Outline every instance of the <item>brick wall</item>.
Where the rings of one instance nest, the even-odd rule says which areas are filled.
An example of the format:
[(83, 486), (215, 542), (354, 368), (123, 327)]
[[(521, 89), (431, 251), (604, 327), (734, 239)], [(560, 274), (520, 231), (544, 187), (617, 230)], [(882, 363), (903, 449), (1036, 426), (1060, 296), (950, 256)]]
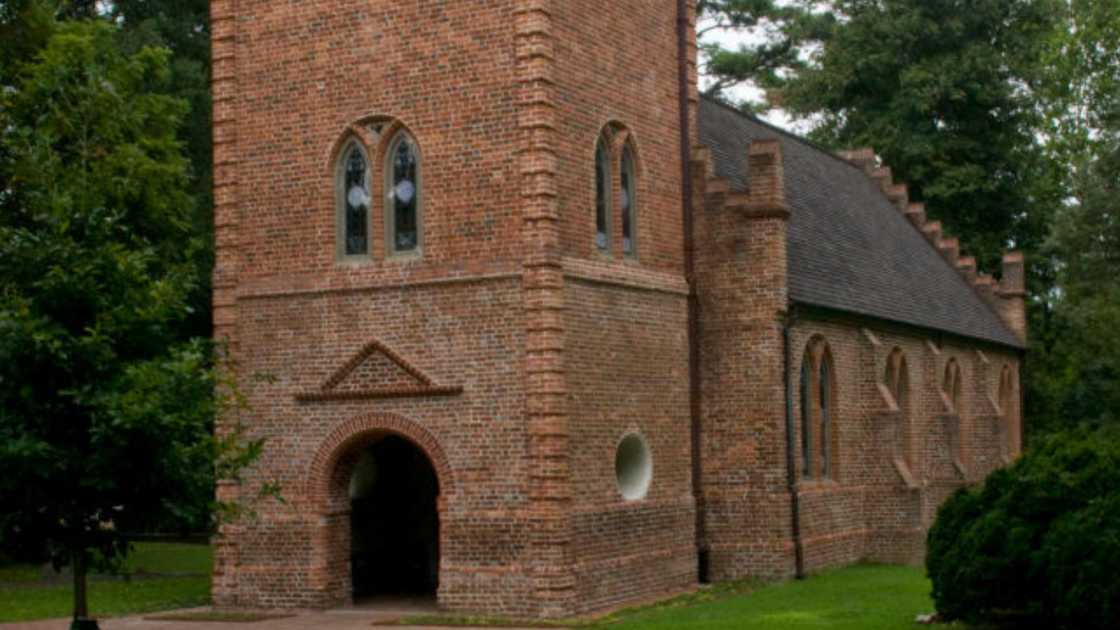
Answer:
[[(608, 3), (568, 0), (551, 3), (557, 89), (557, 184), (560, 219), (560, 245), (564, 254), (566, 363), (569, 397), (573, 510), (571, 521), (578, 611), (598, 609), (631, 599), (679, 590), (695, 583), (697, 568), (689, 445), (687, 298), (683, 258), (676, 3), (669, 0), (624, 0)], [(612, 152), (612, 247), (604, 253), (595, 246), (595, 147), (601, 132), (609, 126), (627, 137), (636, 151), (636, 257), (624, 256), (618, 180), (620, 144)], [(614, 450), (628, 432), (638, 432), (647, 440), (653, 457), (653, 481), (648, 495), (640, 501), (625, 502), (617, 487)]]
[[(919, 562), (924, 556), (925, 533), (935, 516), (938, 506), (957, 488), (982, 481), (993, 470), (1005, 464), (1001, 452), (1001, 423), (1020, 424), (1016, 409), (1010, 409), (1007, 418), (997, 406), (999, 377), (1005, 365), (1017, 372), (1019, 357), (1003, 348), (959, 339), (927, 335), (904, 327), (818, 313), (799, 313), (791, 330), (792, 374), (799, 374), (806, 346), (812, 338), (826, 341), (833, 359), (836, 403), (831, 422), (836, 439), (834, 475), (827, 479), (799, 479), (806, 567), (810, 572), (863, 560), (887, 562)], [(892, 411), (878, 386), (885, 381), (888, 357), (896, 348), (905, 355), (909, 381), (909, 404)], [(950, 411), (943, 402), (942, 389), (945, 366), (952, 358), (960, 365), (963, 381), (960, 409)], [(801, 439), (801, 400), (795, 381), (794, 412), (798, 446)], [(898, 458), (900, 451), (914, 453), (910, 458)], [(913, 444), (899, 444), (909, 436)]]

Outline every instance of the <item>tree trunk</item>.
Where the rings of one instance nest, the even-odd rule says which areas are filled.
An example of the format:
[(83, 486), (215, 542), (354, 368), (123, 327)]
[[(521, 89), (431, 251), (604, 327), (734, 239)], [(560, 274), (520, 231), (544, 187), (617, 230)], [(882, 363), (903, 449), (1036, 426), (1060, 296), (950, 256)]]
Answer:
[(73, 579), (74, 609), (71, 630), (98, 630), (97, 621), (89, 618), (88, 609), (88, 592), (87, 585), (88, 559), (85, 549), (75, 552), (72, 563)]

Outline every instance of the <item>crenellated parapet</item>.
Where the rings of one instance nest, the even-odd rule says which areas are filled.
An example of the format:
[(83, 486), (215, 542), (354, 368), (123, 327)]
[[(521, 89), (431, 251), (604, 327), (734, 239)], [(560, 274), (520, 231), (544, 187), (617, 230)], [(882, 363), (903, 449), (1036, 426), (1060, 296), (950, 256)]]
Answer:
[[(743, 151), (747, 191), (740, 191), (727, 180), (713, 175), (712, 155), (706, 148), (693, 149), (691, 164), (696, 270), (694, 284), (700, 321), (699, 348), (701, 487), (704, 518), (704, 549), (709, 555), (711, 580), (735, 579), (744, 575), (788, 577), (796, 564), (789, 538), (781, 535), (790, 522), (784, 432), (767, 430), (784, 423), (783, 316), (788, 312), (788, 229), (790, 209), (786, 193), (786, 168), (780, 139), (755, 137)], [(743, 522), (751, 522), (768, 534), (748, 545), (743, 544)]]
[(959, 238), (945, 233), (942, 222), (928, 220), (924, 204), (911, 202), (907, 184), (894, 181), (892, 170), (869, 147), (837, 153), (840, 157), (865, 172), (878, 186), (884, 195), (925, 238), (950, 266), (957, 270), (963, 278), (999, 316), (1006, 326), (1022, 341), (1026, 342), (1025, 279), (1025, 260), (1022, 252), (1009, 252), (1004, 255), (1000, 281), (980, 271), (975, 257), (962, 254)]

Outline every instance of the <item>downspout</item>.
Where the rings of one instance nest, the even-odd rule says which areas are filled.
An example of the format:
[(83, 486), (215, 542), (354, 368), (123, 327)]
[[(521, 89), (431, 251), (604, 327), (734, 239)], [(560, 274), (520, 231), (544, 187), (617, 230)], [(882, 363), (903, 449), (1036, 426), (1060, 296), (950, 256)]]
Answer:
[(684, 272), (688, 288), (687, 309), (687, 334), (688, 352), (692, 494), (695, 508), (695, 522), (694, 539), (698, 555), (698, 580), (702, 583), (708, 581), (708, 570), (701, 475), (701, 386), (699, 332), (699, 306), (695, 280), (693, 209), (693, 190), (691, 174), (690, 79), (688, 63), (689, 31), (691, 25), (689, 19), (688, 0), (678, 0), (677, 5), (679, 120), (681, 176), (681, 194), (684, 248)]
[(796, 314), (792, 306), (782, 322), (783, 347), (783, 382), (785, 390), (785, 418), (787, 445), (787, 484), (791, 505), (791, 528), (795, 557), (795, 578), (800, 580), (805, 578), (804, 561), (804, 552), (801, 531), (800, 503), (797, 485), (796, 456), (796, 437), (793, 404), (793, 391), (791, 369), (792, 365), (791, 346), (791, 331), (796, 319)]

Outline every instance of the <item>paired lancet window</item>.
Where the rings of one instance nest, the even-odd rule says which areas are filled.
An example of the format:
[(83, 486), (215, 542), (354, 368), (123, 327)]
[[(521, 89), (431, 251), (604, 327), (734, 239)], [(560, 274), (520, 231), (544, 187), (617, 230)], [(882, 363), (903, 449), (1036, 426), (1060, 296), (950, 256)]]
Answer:
[[(380, 141), (379, 133), (385, 125), (373, 126), (368, 137), (354, 133), (338, 155), (337, 178), (337, 207), (336, 216), (339, 259), (345, 261), (368, 261), (374, 256), (373, 227), (379, 217), (384, 227), (384, 251), (386, 256), (419, 254), (423, 243), (422, 212), (421, 161), (416, 142), (408, 132), (401, 129), (396, 130), (387, 143)], [(380, 182), (374, 178), (374, 164), (382, 165)]]
[(613, 253), (617, 238), (623, 255), (629, 257), (637, 256), (637, 157), (633, 142), (628, 131), (616, 124), (607, 126), (598, 138), (595, 154), (595, 236), (594, 241), (596, 249), (605, 254)]
[(834, 472), (833, 454), (834, 434), (833, 419), (835, 415), (835, 384), (831, 353), (827, 343), (822, 338), (814, 338), (807, 347), (801, 364), (800, 388), (802, 479), (831, 478)]

